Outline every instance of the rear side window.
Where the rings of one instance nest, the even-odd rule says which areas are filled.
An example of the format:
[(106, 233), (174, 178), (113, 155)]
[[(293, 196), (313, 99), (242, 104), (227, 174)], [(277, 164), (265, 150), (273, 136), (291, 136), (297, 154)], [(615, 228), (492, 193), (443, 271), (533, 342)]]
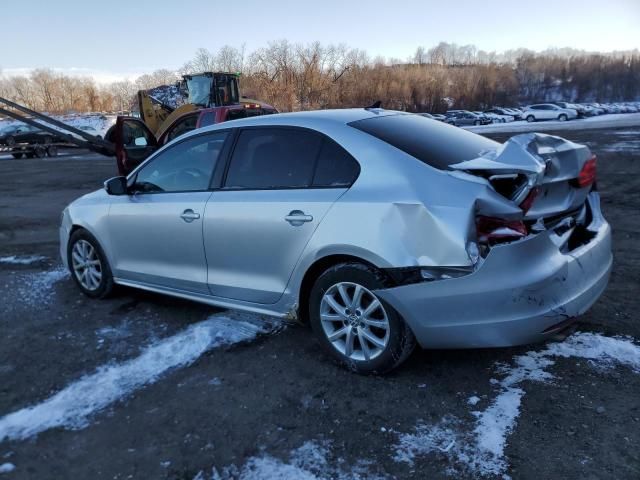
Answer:
[(225, 188), (265, 189), (284, 188), (302, 188), (310, 186), (312, 181), (315, 163), (322, 141), (322, 137), (309, 131), (283, 128), (259, 128), (242, 130), (237, 141), (231, 160), (225, 184)]
[(313, 180), (313, 186), (332, 187), (348, 187), (355, 181), (359, 174), (360, 168), (357, 162), (346, 150), (330, 139), (325, 138), (322, 143)]
[(484, 137), (444, 123), (411, 114), (398, 114), (372, 118), (351, 122), (349, 125), (373, 136), (397, 148), (423, 162), (433, 167), (445, 170), (451, 165), (478, 157), (484, 151), (496, 148), (499, 144)]

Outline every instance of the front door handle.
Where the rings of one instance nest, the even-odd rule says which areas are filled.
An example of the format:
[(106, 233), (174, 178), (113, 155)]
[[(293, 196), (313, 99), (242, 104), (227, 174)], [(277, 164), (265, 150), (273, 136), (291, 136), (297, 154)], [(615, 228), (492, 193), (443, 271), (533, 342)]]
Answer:
[(306, 215), (303, 211), (299, 210), (292, 210), (288, 215), (284, 217), (285, 221), (289, 222), (293, 226), (302, 226), (305, 222), (309, 222), (313, 221), (313, 216), (309, 215)]
[(186, 209), (180, 216), (185, 222), (190, 223), (200, 218), (200, 214), (195, 212), (191, 209)]

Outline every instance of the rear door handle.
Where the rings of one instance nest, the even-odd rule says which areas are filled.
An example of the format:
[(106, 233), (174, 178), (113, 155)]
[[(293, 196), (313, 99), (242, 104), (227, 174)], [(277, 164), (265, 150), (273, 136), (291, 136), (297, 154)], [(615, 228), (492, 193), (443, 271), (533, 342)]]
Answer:
[(289, 222), (293, 226), (302, 226), (305, 222), (309, 222), (313, 221), (313, 216), (309, 215), (306, 215), (303, 211), (299, 210), (292, 210), (288, 215), (284, 217), (285, 221)]
[(200, 214), (195, 212), (191, 209), (186, 209), (180, 216), (185, 222), (190, 223), (200, 218)]

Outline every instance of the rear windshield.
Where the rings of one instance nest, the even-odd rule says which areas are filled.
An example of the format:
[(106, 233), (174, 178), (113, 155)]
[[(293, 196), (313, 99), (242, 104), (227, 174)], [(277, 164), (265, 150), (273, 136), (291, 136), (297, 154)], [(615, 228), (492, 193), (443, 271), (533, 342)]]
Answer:
[(451, 165), (478, 157), (484, 151), (497, 148), (498, 143), (460, 128), (414, 114), (399, 114), (360, 120), (348, 124), (353, 127), (369, 134), (399, 149), (425, 163), (433, 167), (445, 170)]

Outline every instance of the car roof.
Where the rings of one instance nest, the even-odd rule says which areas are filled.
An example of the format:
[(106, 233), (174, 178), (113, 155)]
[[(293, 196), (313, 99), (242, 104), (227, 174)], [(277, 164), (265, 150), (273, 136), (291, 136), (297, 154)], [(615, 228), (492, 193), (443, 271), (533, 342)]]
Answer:
[(333, 124), (334, 125), (343, 125), (360, 120), (392, 115), (406, 115), (410, 113), (376, 108), (371, 109), (359, 108), (354, 108), (352, 109), (341, 109), (319, 110), (284, 113), (251, 117), (229, 121), (201, 128), (196, 131), (189, 133), (201, 133), (206, 131), (247, 126), (275, 125), (284, 126), (316, 126)]

